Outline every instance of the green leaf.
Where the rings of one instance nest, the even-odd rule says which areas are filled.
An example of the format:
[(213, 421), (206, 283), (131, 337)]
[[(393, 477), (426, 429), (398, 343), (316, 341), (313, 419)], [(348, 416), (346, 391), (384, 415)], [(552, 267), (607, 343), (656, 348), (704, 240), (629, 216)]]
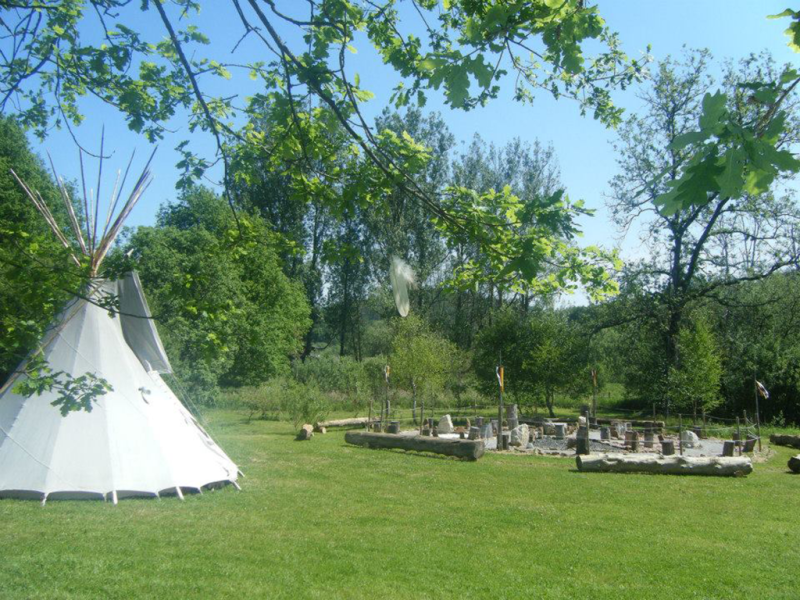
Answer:
[(706, 93), (702, 101), (703, 113), (700, 118), (699, 123), (701, 129), (710, 129), (715, 130), (715, 127), (723, 117), (726, 111), (727, 96), (719, 90), (714, 94)]
[(745, 182), (744, 169), (746, 156), (744, 150), (740, 148), (733, 148), (727, 151), (723, 158), (724, 170), (717, 179), (720, 189), (720, 194), (725, 198), (738, 198), (741, 194)]
[(675, 138), (669, 146), (669, 148), (677, 150), (682, 149), (688, 145), (703, 142), (711, 136), (707, 132), (697, 131), (692, 131), (676, 136)]

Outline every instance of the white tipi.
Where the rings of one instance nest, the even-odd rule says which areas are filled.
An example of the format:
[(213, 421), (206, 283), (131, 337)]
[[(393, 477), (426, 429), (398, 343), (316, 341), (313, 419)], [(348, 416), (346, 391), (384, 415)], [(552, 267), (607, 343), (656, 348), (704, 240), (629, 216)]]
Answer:
[[(88, 372), (106, 380), (113, 389), (92, 402), (92, 411), (73, 411), (64, 416), (52, 403), (59, 393), (55, 391), (26, 397), (14, 392), (14, 384), (24, 377), (25, 363), (0, 390), (0, 497), (57, 498), (103, 498), (116, 503), (119, 497), (176, 494), (183, 499), (183, 489), (199, 490), (227, 482), (236, 485), (238, 469), (166, 385), (159, 374), (172, 371), (154, 325), (137, 275), (132, 273), (117, 281), (94, 279), (89, 289), (66, 307), (37, 348), (54, 371), (62, 371), (76, 378)], [(96, 236), (97, 208), (87, 211), (85, 238), (74, 216), (66, 189), (61, 182), (61, 190), (80, 251), (91, 259), (93, 276), (123, 222), (151, 179), (147, 166), (112, 226), (111, 221), (118, 195), (116, 185), (102, 237)], [(17, 179), (66, 247), (78, 251), (59, 229), (43, 198)], [(119, 299), (118, 311), (111, 316), (103, 301), (111, 295)]]

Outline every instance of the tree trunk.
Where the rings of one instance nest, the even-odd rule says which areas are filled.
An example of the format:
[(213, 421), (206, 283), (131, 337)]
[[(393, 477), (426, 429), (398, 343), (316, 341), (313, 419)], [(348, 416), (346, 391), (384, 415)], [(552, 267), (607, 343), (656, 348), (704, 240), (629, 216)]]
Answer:
[(554, 407), (554, 401), (553, 394), (550, 390), (546, 390), (545, 395), (545, 400), (549, 415), (550, 418), (555, 418)]
[(752, 472), (752, 463), (748, 457), (709, 457), (661, 456), (646, 454), (601, 454), (597, 455), (580, 455), (576, 457), (578, 471), (591, 472), (684, 474), (691, 475), (726, 476), (739, 476), (746, 475)]
[(485, 447), (482, 440), (447, 439), (435, 437), (394, 435), (390, 434), (359, 432), (350, 431), (345, 434), (345, 442), (374, 449), (380, 448), (409, 450), (421, 452), (428, 452), (446, 455), (474, 461), (480, 458), (485, 453)]

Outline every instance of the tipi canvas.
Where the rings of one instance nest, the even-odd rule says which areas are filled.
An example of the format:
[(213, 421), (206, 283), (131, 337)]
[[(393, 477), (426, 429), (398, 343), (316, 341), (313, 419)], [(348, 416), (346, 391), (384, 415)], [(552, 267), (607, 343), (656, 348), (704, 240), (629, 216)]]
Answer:
[(120, 296), (120, 314), (111, 317), (106, 309), (81, 298), (72, 302), (46, 336), (41, 349), (52, 370), (77, 375), (90, 372), (105, 379), (114, 389), (96, 399), (91, 412), (77, 411), (64, 416), (53, 404), (57, 391), (25, 397), (13, 392), (15, 380), (8, 382), (0, 394), (0, 496), (51, 498), (103, 497), (112, 500), (128, 495), (182, 494), (181, 487), (199, 490), (211, 484), (237, 481), (237, 467), (207, 434), (161, 379), (160, 373), (170, 372), (169, 363), (149, 314), (137, 275), (131, 274), (118, 282), (102, 281), (95, 286), (90, 298), (95, 299), (106, 293)]
[[(106, 381), (112, 389), (94, 399), (91, 411), (81, 410), (62, 415), (60, 409), (52, 404), (60, 392), (54, 391), (26, 396), (15, 393), (15, 386), (25, 375), (25, 363), (0, 390), (0, 497), (57, 498), (103, 498), (115, 502), (123, 496), (158, 496), (167, 492), (183, 498), (183, 489), (198, 490), (228, 481), (236, 486), (238, 469), (176, 397), (159, 375), (172, 370), (151, 317), (138, 276), (133, 272), (117, 282), (96, 278), (98, 268), (127, 214), (146, 187), (150, 175), (146, 168), (113, 224), (111, 218), (118, 198), (116, 186), (103, 235), (97, 236), (97, 207), (86, 225), (86, 236), (72, 216), (73, 241), (60, 231), (42, 197), (19, 182), (65, 246), (90, 258), (93, 280), (83, 297), (73, 299), (46, 333), (35, 353), (41, 354), (54, 372), (63, 372), (75, 378), (89, 372)], [(102, 301), (110, 296), (119, 298), (118, 310), (111, 311)], [(62, 186), (64, 201), (69, 205), (66, 189)]]

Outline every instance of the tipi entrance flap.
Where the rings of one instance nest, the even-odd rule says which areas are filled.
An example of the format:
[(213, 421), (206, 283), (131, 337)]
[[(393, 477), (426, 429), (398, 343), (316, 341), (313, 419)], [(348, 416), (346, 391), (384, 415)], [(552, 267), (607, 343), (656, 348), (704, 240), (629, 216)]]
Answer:
[(161, 373), (171, 373), (172, 369), (153, 321), (137, 274), (134, 271), (118, 282), (118, 290), (120, 301), (120, 319), (124, 336), (128, 344), (143, 365), (149, 364), (151, 369)]

